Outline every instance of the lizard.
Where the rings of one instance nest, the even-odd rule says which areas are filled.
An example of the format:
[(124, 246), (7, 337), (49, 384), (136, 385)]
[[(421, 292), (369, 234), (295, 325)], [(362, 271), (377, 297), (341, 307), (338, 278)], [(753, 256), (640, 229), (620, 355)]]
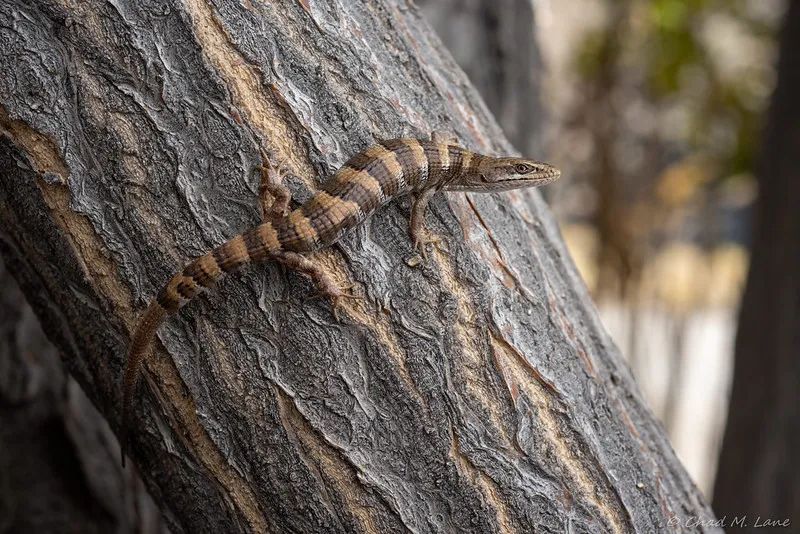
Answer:
[(282, 182), (281, 171), (268, 164), (263, 167), (259, 195), (263, 221), (258, 225), (234, 237), (191, 262), (166, 283), (141, 316), (130, 343), (123, 379), (122, 420), (121, 444), (123, 466), (133, 398), (142, 366), (160, 325), (203, 290), (211, 288), (222, 276), (247, 264), (271, 260), (309, 276), (322, 294), (332, 300), (334, 315), (342, 299), (354, 297), (335, 284), (327, 273), (307, 255), (337, 242), (346, 232), (355, 228), (381, 206), (401, 196), (410, 194), (414, 196), (409, 223), (409, 229), (414, 248), (426, 258), (426, 247), (439, 241), (429, 235), (424, 225), (424, 216), (431, 198), (439, 191), (496, 192), (545, 185), (559, 178), (560, 171), (547, 163), (516, 157), (498, 157), (483, 155), (462, 147), (446, 134), (435, 132), (430, 140), (402, 138), (381, 141), (352, 157), (322, 185), (312, 197), (296, 209), (290, 211), (291, 195)]

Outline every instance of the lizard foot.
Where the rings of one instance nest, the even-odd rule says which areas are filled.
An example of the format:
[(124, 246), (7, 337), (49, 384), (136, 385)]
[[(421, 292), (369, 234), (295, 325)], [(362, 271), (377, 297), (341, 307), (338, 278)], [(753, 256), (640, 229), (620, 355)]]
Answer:
[(432, 245), (441, 251), (443, 248), (443, 241), (440, 237), (436, 236), (426, 235), (428, 236), (420, 237), (416, 238), (414, 242), (414, 249), (421, 255), (423, 259), (427, 260), (427, 249), (428, 245)]
[(283, 218), (289, 213), (289, 205), (291, 201), (291, 193), (288, 188), (284, 185), (284, 179), (289, 173), (288, 167), (281, 163), (276, 166), (265, 160), (261, 167), (261, 180), (259, 190), (259, 197), (263, 219), (267, 221), (275, 221)]
[(343, 305), (346, 300), (363, 300), (363, 297), (352, 292), (355, 286), (356, 285), (352, 284), (344, 288), (333, 286), (334, 285), (322, 287), (310, 297), (313, 299), (325, 298), (330, 300), (332, 306), (334, 318), (340, 322), (341, 318), (339, 314), (340, 309), (344, 307)]

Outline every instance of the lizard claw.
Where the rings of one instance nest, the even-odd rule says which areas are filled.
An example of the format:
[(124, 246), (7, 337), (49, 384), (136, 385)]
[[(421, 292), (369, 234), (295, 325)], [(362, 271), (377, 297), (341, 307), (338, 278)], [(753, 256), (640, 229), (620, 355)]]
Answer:
[(423, 259), (427, 260), (427, 246), (432, 245), (441, 251), (443, 241), (440, 237), (436, 236), (430, 236), (419, 237), (414, 240), (414, 248), (423, 258)]
[(282, 184), (284, 178), (290, 174), (289, 169), (283, 161), (279, 161), (276, 165), (267, 160), (261, 163), (260, 167), (260, 171), (264, 179), (262, 180), (261, 189), (267, 189), (271, 186), (278, 186)]
[(350, 299), (355, 300), (363, 300), (362, 296), (353, 293), (354, 283), (342, 289), (338, 287), (324, 287), (312, 295), (311, 298), (315, 299), (322, 298), (328, 298), (331, 302), (334, 316), (337, 321), (341, 321), (339, 313), (340, 308), (342, 308), (344, 300)]
[(262, 218), (267, 221), (272, 221), (281, 219), (287, 216), (289, 212), (289, 204), (291, 200), (291, 193), (284, 183), (284, 178), (291, 173), (283, 161), (279, 161), (277, 165), (273, 164), (266, 158), (261, 165), (261, 180), (259, 188), (259, 195), (262, 212)]

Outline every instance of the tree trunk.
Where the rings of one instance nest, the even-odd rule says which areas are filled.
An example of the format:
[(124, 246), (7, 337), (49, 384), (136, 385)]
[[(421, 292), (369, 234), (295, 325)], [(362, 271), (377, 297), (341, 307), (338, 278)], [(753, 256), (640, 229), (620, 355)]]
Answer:
[[(337, 322), (327, 301), (308, 298), (313, 290), (305, 279), (271, 264), (256, 266), (230, 278), (163, 326), (136, 403), (132, 457), (175, 532), (372, 532), (627, 532), (680, 531), (676, 522), (702, 520), (691, 531), (711, 531), (711, 512), (679, 463), (599, 321), (549, 213), (536, 192), (493, 195), (452, 194), (436, 199), (426, 221), (447, 247), (415, 267), (407, 231), (409, 201), (393, 202), (335, 248), (312, 256), (342, 285), (354, 283), (363, 300), (348, 302)], [(350, 155), (379, 139), (451, 129), (470, 147), (489, 153), (508, 153), (509, 145), (478, 97), (410, 3), (388, 0), (360, 4), (330, 1), (279, 3), (187, 0), (183, 2), (42, 2), (34, 9), (21, 0), (2, 7), (2, 117), (0, 211), (9, 256), (20, 266), (14, 272), (71, 372), (116, 429), (120, 418), (119, 385), (126, 347), (138, 314), (169, 276), (191, 259), (258, 221), (255, 197), (262, 151), (291, 168), (290, 185), (301, 199)]]
[(790, 2), (781, 39), (777, 86), (773, 95), (764, 139), (759, 176), (759, 191), (749, 274), (742, 301), (736, 342), (734, 375), (728, 418), (714, 491), (714, 507), (720, 515), (747, 515), (752, 529), (758, 516), (781, 521), (789, 519), (795, 528), (800, 520), (800, 417), (797, 385), (800, 381), (800, 182), (800, 59), (800, 2)]

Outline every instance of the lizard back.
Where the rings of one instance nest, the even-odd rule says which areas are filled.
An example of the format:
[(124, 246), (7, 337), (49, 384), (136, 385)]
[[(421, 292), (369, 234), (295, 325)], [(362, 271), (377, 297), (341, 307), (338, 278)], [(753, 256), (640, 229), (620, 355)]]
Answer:
[(457, 175), (470, 165), (477, 165), (481, 156), (458, 146), (408, 138), (383, 141), (352, 157), (329, 179), (323, 183), (319, 191), (301, 207), (291, 212), (287, 218), (276, 222), (276, 231), (282, 249), (295, 252), (309, 252), (331, 245), (347, 231), (357, 226), (379, 207), (397, 197), (420, 190), (432, 183), (445, 183), (448, 177)]

